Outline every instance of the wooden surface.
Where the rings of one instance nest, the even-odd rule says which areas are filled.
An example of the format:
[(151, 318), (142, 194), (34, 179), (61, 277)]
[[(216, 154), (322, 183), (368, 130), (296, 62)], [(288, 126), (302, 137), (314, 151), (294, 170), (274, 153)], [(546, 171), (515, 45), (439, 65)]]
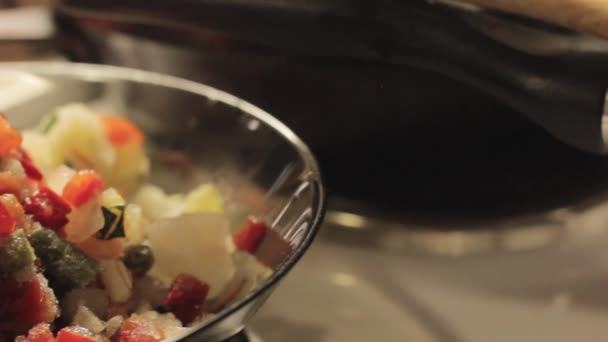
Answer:
[(558, 24), (576, 30), (602, 36), (608, 38), (608, 0), (464, 0), (468, 2), (502, 10), (535, 18)]

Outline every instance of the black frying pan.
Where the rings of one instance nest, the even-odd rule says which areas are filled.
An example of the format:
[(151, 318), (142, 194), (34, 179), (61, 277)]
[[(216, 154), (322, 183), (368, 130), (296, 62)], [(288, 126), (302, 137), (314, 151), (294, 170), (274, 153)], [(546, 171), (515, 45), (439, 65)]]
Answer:
[[(605, 99), (608, 86), (608, 68), (604, 52), (584, 50), (554, 51), (542, 54), (523, 50), (491, 35), (477, 24), (493, 15), (486, 12), (469, 12), (423, 1), (364, 1), (348, 0), (275, 2), (271, 1), (202, 0), (159, 1), (115, 0), (66, 0), (58, 10), (60, 28), (72, 34), (71, 39), (92, 44), (83, 54), (73, 54), (77, 58), (104, 62), (107, 55), (99, 40), (106, 32), (118, 32), (202, 51), (218, 48), (228, 54), (247, 49), (261, 55), (281, 51), (282, 56), (294, 55), (344, 63), (357, 63), (395, 70), (412, 66), (434, 71), (468, 84), (508, 104), (561, 140), (589, 152), (606, 153), (606, 146), (602, 132)], [(572, 32), (556, 30), (552, 35), (571, 40)]]

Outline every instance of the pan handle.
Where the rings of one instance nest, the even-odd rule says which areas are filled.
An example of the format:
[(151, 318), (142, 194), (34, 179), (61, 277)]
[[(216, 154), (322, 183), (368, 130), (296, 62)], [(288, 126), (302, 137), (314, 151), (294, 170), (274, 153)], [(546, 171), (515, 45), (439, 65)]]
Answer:
[[(402, 10), (383, 11), (382, 16), (401, 37), (399, 46), (393, 46), (391, 50), (394, 54), (388, 57), (391, 61), (406, 65), (413, 65), (443, 73), (472, 85), (511, 105), (515, 109), (546, 129), (550, 133), (563, 141), (588, 152), (607, 153), (608, 131), (604, 124), (608, 115), (605, 105), (608, 86), (608, 64), (604, 53), (571, 56), (539, 56), (515, 49), (493, 39), (469, 25), (454, 10), (429, 4), (422, 4), (410, 13), (407, 19), (394, 13), (407, 13)], [(517, 138), (517, 132), (513, 132), (513, 138)]]

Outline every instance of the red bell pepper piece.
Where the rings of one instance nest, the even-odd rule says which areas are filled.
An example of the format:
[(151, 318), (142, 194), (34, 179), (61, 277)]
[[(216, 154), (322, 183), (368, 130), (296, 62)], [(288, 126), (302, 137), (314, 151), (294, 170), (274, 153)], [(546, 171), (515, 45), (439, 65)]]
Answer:
[(39, 181), (43, 179), (43, 175), (39, 170), (34, 164), (31, 158), (25, 150), (21, 149), (19, 151), (19, 159), (27, 177), (34, 180)]
[(12, 126), (4, 115), (0, 112), (0, 156), (4, 157), (8, 157), (13, 151), (17, 150), (20, 146), (22, 141), (22, 137), (19, 131)]
[(0, 201), (0, 235), (11, 235), (14, 231), (16, 227), (16, 220), (13, 216), (10, 211), (5, 205), (5, 204)]
[(47, 323), (41, 323), (31, 328), (25, 340), (27, 342), (55, 342), (54, 336), (50, 329), (50, 325)]
[(26, 213), (34, 216), (36, 220), (45, 227), (54, 230), (58, 230), (67, 224), (68, 220), (67, 215), (71, 210), (70, 205), (61, 197), (49, 188), (45, 186), (42, 186), (30, 196), (24, 199), (23, 206)]
[(56, 342), (96, 342), (96, 339), (94, 337), (85, 335), (86, 334), (81, 333), (76, 329), (68, 328), (61, 329), (57, 335)]
[(68, 181), (63, 190), (63, 198), (75, 207), (79, 207), (81, 206), (100, 193), (104, 186), (104, 181), (94, 170), (81, 170)]
[(167, 296), (166, 296), (163, 304), (185, 325), (189, 324), (202, 315), (205, 309), (205, 303), (209, 290), (209, 285), (201, 281), (197, 278), (191, 275), (185, 274), (179, 274), (175, 279)]
[(233, 234), (233, 241), (237, 249), (250, 253), (254, 253), (257, 249), (259, 245), (264, 238), (268, 230), (268, 228), (264, 222), (249, 216), (246, 221), (242, 228)]
[(5, 325), (0, 325), (0, 334), (4, 326), (5, 327), (21, 333), (40, 323), (51, 323), (57, 318), (59, 311), (57, 304), (57, 299), (45, 280), (42, 275), (37, 275), (27, 282), (22, 284), (12, 280), (0, 281), (0, 321)]

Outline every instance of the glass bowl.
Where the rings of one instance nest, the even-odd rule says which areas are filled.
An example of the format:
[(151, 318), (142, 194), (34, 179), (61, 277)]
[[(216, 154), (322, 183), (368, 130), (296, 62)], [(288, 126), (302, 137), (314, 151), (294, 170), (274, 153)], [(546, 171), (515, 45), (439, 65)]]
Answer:
[(19, 129), (30, 127), (57, 106), (72, 102), (82, 102), (103, 113), (119, 113), (134, 121), (146, 133), (148, 149), (152, 163), (150, 181), (170, 192), (180, 192), (202, 182), (214, 181), (232, 206), (226, 209), (244, 215), (248, 213), (262, 216), (272, 229), (255, 254), (275, 271), (273, 275), (261, 285), (239, 301), (231, 304), (210, 319), (197, 325), (189, 335), (180, 339), (186, 341), (221, 341), (239, 332), (310, 245), (323, 219), (326, 200), (318, 166), (308, 147), (288, 128), (268, 113), (234, 96), (208, 86), (165, 75), (117, 67), (57, 62), (26, 62), (22, 63), (0, 63), (0, 108)]

